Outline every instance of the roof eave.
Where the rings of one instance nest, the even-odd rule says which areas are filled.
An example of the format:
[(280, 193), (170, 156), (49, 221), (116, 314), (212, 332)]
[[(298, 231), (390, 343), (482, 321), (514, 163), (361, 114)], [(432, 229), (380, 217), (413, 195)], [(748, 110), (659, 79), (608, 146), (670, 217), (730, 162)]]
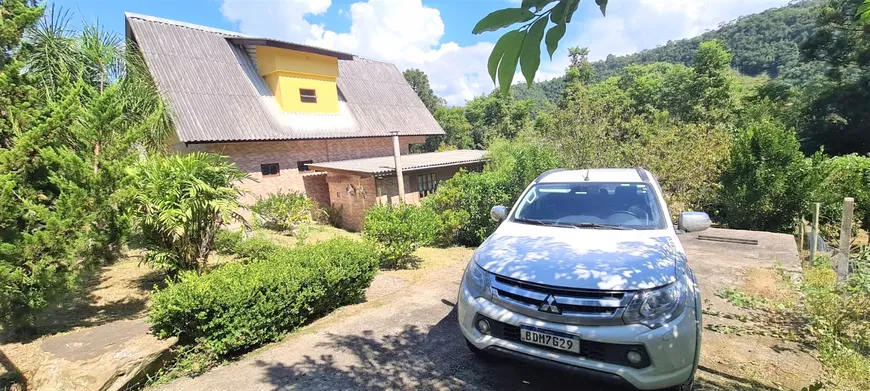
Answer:
[[(339, 169), (326, 166), (322, 166), (317, 164), (308, 164), (308, 168), (324, 171), (355, 175), (363, 177), (369, 177), (392, 176), (396, 175), (395, 169), (388, 169), (376, 171), (359, 171), (343, 169)], [(403, 168), (402, 172), (412, 172), (447, 167), (459, 166), (482, 163), (488, 161), (488, 158), (484, 157), (485, 158), (456, 162), (444, 163)]]
[(353, 60), (354, 56), (352, 54), (321, 48), (265, 38), (237, 37), (227, 37), (227, 40), (231, 43), (239, 45), (264, 46), (299, 51), (333, 57), (343, 60)]

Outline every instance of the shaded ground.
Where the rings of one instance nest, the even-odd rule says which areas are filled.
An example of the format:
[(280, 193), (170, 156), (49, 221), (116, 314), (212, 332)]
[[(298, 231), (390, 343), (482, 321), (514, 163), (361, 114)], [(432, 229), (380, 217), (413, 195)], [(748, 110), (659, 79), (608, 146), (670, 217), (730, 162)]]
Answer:
[[(35, 330), (30, 335), (14, 335), (0, 331), (0, 390), (4, 389), (4, 382), (17, 378), (15, 382), (20, 384), (33, 374), (42, 361), (45, 354), (40, 347), (45, 338), (52, 335), (103, 325), (113, 321), (136, 319), (146, 316), (149, 304), (149, 293), (154, 287), (163, 285), (164, 274), (142, 263), (142, 251), (133, 250), (113, 265), (102, 267), (90, 274), (86, 279), (82, 290), (57, 300), (59, 304), (40, 312), (36, 318)], [(306, 243), (311, 243), (339, 236), (358, 238), (357, 234), (327, 226), (316, 224), (310, 227)], [(264, 236), (285, 247), (295, 247), (298, 239), (267, 230), (256, 230), (255, 235)], [(381, 283), (383, 292), (394, 292), (404, 284), (400, 281), (392, 284), (385, 278)], [(228, 262), (233, 258), (213, 253), (209, 260), (213, 266)]]
[[(379, 274), (365, 303), (344, 308), (289, 336), (284, 342), (271, 345), (252, 353), (238, 361), (195, 378), (180, 379), (157, 389), (186, 391), (201, 390), (333, 390), (358, 389), (419, 390), (466, 389), (493, 390), (522, 390), (578, 388), (591, 391), (609, 389), (563, 373), (504, 362), (481, 362), (469, 352), (456, 325), (455, 300), (462, 271), (471, 253), (469, 249), (422, 249), (417, 254), (422, 259), (421, 270), (384, 272)], [(727, 391), (796, 389), (809, 384), (821, 376), (820, 364), (797, 343), (766, 335), (742, 335), (705, 330), (698, 390)], [(786, 235), (745, 233), (732, 231), (710, 230), (706, 235), (751, 236), (761, 242), (757, 247), (697, 241), (693, 235), (684, 238), (690, 259), (702, 285), (708, 312), (706, 324), (747, 323), (727, 318), (731, 316), (756, 317), (753, 313), (736, 307), (714, 294), (724, 287), (745, 287), (760, 295), (789, 295), (779, 291), (780, 273), (772, 270), (779, 262), (787, 269), (797, 270), (797, 253), (793, 239)]]

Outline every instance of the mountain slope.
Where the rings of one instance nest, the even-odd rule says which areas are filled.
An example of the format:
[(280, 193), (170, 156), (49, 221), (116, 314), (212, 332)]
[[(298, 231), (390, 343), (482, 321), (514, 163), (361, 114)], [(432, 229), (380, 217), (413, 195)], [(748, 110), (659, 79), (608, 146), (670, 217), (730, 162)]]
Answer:
[[(722, 41), (734, 56), (732, 66), (744, 74), (751, 76), (765, 74), (794, 86), (804, 86), (822, 75), (824, 68), (821, 64), (805, 63), (800, 62), (799, 46), (816, 28), (815, 23), (822, 0), (808, 0), (796, 2), (782, 8), (775, 8), (756, 14), (745, 16), (723, 24), (716, 29), (693, 38), (671, 41), (662, 46), (623, 56), (608, 56), (605, 60), (592, 63), (597, 82), (616, 75), (624, 68), (631, 65), (659, 62), (681, 63), (690, 66), (694, 55), (701, 42), (715, 39)], [(551, 101), (558, 98), (562, 83), (561, 78), (536, 83), (530, 88), (516, 88), (515, 95), (519, 98), (530, 98), (545, 96)]]

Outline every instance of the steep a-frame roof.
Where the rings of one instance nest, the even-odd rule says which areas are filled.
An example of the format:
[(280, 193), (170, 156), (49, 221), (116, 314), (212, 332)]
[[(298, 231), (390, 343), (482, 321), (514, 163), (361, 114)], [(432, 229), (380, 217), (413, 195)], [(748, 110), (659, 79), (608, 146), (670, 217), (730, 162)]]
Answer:
[[(136, 43), (159, 89), (168, 102), (179, 141), (188, 143), (340, 138), (389, 136), (391, 131), (398, 131), (400, 135), (440, 135), (443, 131), (394, 64), (362, 58), (346, 53), (300, 44), (259, 37), (149, 16), (126, 13), (127, 37)], [(337, 81), (340, 112), (333, 114), (284, 113), (257, 69), (254, 46), (271, 46), (328, 55), (338, 58), (339, 74)]]

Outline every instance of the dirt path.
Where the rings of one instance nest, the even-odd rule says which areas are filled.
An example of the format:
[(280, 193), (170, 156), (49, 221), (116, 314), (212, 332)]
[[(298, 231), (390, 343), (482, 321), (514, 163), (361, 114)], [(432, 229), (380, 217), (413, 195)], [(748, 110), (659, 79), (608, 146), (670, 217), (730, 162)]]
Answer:
[[(468, 389), (492, 390), (513, 389), (564, 389), (566, 385), (584, 384), (583, 390), (595, 389), (588, 381), (557, 372), (507, 363), (485, 363), (474, 358), (467, 350), (457, 328), (454, 305), (461, 273), (471, 250), (453, 251), (443, 264), (417, 271), (380, 274), (368, 302), (341, 310), (288, 337), (285, 341), (263, 348), (232, 364), (218, 368), (197, 378), (180, 379), (162, 387), (161, 391), (228, 390), (325, 390), (370, 389), (415, 390)], [(704, 336), (699, 390), (731, 391), (736, 390), (796, 389), (815, 380), (821, 371), (817, 362), (796, 344), (765, 336), (726, 334), (707, 330)], [(738, 237), (752, 236), (761, 243), (756, 247), (699, 241), (694, 236), (683, 238), (691, 261), (702, 284), (709, 313), (721, 313), (722, 317), (707, 315), (706, 324), (730, 323), (726, 313), (739, 314), (743, 311), (714, 295), (722, 287), (748, 287), (763, 291), (769, 271), (779, 262), (786, 268), (797, 268), (796, 249), (789, 236), (713, 230), (708, 235)]]

